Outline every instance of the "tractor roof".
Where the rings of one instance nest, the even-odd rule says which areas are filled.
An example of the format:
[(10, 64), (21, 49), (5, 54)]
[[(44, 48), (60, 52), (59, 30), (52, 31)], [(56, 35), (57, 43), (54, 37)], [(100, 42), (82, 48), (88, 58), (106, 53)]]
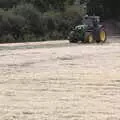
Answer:
[(82, 19), (88, 19), (95, 20), (95, 19), (99, 21), (100, 19), (100, 17), (98, 16), (86, 16)]

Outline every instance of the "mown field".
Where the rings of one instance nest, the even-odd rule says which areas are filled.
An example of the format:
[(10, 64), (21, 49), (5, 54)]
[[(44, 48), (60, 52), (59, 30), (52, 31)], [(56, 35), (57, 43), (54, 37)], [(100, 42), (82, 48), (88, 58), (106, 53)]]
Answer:
[(55, 41), (39, 43), (28, 43), (6, 44), (1, 44), (0, 47), (0, 120), (120, 120), (120, 45), (119, 38), (113, 38), (109, 38), (107, 43), (103, 44), (69, 44), (68, 41)]

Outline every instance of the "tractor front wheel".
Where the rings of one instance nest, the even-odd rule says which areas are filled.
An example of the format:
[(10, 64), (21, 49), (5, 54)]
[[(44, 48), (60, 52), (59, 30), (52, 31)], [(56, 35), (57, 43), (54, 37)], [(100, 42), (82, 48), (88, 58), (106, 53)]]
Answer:
[(92, 33), (91, 32), (87, 32), (86, 31), (85, 36), (84, 42), (87, 43), (93, 43), (94, 41), (94, 37)]

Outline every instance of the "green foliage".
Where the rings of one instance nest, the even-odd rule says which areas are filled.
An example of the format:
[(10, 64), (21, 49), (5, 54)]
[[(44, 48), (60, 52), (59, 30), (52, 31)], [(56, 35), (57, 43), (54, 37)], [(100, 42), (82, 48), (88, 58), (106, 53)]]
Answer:
[(25, 3), (29, 3), (33, 5), (42, 12), (45, 12), (49, 10), (58, 10), (59, 11), (64, 10), (65, 6), (64, 6), (66, 1), (69, 1), (67, 0), (21, 0), (21, 2)]
[(26, 28), (26, 32), (30, 34), (32, 33), (37, 34), (43, 34), (43, 29), (44, 29), (43, 25), (42, 21), (43, 22), (41, 17), (41, 13), (31, 4), (22, 4), (17, 6), (15, 6), (17, 7), (13, 9), (14, 13), (23, 17), (24, 17), (26, 25), (25, 28)]
[(100, 16), (104, 18), (112, 18), (119, 17), (120, 15), (119, 11), (120, 9), (118, 0), (115, 2), (112, 0), (109, 1), (105, 0), (80, 0), (80, 5), (75, 6), (74, 4), (75, 0), (0, 0), (0, 39), (4, 41), (2, 42), (27, 41), (41, 40), (54, 39), (63, 39), (67, 38), (67, 36), (70, 30), (75, 26), (82, 23), (81, 22), (82, 16), (84, 16), (86, 12), (86, 10), (85, 6), (87, 5), (87, 11), (89, 15), (91, 15), (95, 14)]
[(88, 13), (91, 14), (95, 13), (95, 14), (103, 17), (104, 18), (115, 18), (120, 16), (120, 12), (119, 14), (120, 9), (119, 5), (120, 1), (119, 0), (113, 1), (115, 0), (108, 0), (110, 1), (106, 0), (89, 0), (88, 5)]
[(65, 4), (69, 5), (73, 5), (75, 1), (76, 0), (66, 0)]
[(0, 8), (5, 8), (3, 9), (7, 8), (6, 9), (14, 7), (19, 1), (17, 0), (0, 0)]
[[(1, 10), (0, 13), (0, 37), (6, 36), (10, 36), (14, 38), (12, 39), (16, 39), (16, 40), (20, 38), (23, 38), (23, 34), (25, 22), (24, 18), (18, 15), (16, 15), (11, 12)], [(0, 42), (4, 42), (5, 41), (1, 41), (0, 39)]]
[(57, 12), (51, 12), (44, 14), (48, 17), (46, 18), (49, 18), (50, 25), (49, 27), (48, 22), (45, 22), (47, 26), (48, 30), (49, 38), (53, 39), (57, 38), (56, 39), (60, 38), (58, 39), (63, 39), (67, 38), (67, 36), (72, 27), (75, 26), (81, 23), (81, 16), (79, 12), (78, 13), (75, 9), (71, 10), (73, 9), (69, 10), (71, 11), (67, 10), (66, 11), (61, 13), (62, 12), (57, 13), (59, 12), (55, 13)]
[(81, 15), (82, 15), (80, 10), (70, 7), (74, 2), (74, 0), (56, 0), (58, 1), (52, 0), (10, 0), (12, 1), (6, 0), (0, 0), (0, 4), (2, 9), (0, 11), (0, 37), (2, 41), (0, 42), (28, 41), (33, 41), (33, 37), (35, 41), (38, 40), (57, 39), (62, 39), (67, 37), (67, 35), (73, 25), (74, 26), (80, 23), (81, 19)]

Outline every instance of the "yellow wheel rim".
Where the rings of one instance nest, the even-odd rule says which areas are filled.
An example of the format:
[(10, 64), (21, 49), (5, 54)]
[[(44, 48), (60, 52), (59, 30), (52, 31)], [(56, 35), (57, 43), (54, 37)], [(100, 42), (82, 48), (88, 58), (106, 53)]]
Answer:
[(106, 38), (106, 35), (104, 31), (101, 31), (100, 34), (100, 40), (104, 42)]
[(91, 35), (88, 36), (88, 41), (89, 43), (93, 42), (93, 36)]

